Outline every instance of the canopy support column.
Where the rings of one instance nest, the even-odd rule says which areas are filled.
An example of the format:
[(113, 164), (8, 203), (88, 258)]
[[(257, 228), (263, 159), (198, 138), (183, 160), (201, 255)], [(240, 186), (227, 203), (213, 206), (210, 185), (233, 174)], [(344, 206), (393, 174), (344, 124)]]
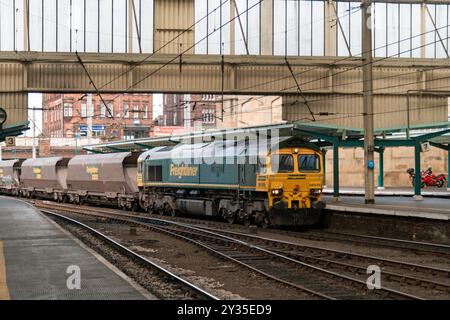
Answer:
[(326, 186), (326, 156), (327, 150), (325, 149), (320, 150), (322, 151), (323, 163), (323, 188), (327, 187)]
[(419, 201), (423, 200), (423, 196), (421, 194), (421, 167), (420, 165), (421, 161), (420, 156), (421, 158), (421, 147), (420, 142), (416, 142), (414, 146), (415, 150), (415, 171), (414, 192), (414, 199), (418, 201)]
[(335, 142), (334, 144), (333, 142), (333, 186), (334, 190), (333, 195), (333, 201), (335, 202), (339, 201), (339, 195), (340, 197), (339, 190), (339, 144)]
[(384, 147), (380, 147), (379, 150), (379, 168), (378, 185), (378, 189), (384, 190), (384, 153), (385, 149)]
[(447, 191), (450, 191), (450, 142), (447, 146)]

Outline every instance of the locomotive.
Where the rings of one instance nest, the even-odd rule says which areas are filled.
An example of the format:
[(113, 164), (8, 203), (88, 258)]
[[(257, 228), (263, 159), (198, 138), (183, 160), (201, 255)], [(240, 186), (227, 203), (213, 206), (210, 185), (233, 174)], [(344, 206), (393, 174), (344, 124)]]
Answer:
[(314, 145), (294, 138), (281, 138), (266, 151), (248, 144), (230, 140), (195, 143), (184, 143), (171, 146), (156, 147), (140, 154), (129, 152), (81, 155), (68, 159), (61, 157), (0, 161), (0, 193), (31, 198), (39, 198), (78, 204), (89, 203), (101, 205), (113, 205), (125, 210), (143, 210), (150, 213), (215, 217), (223, 218), (231, 223), (238, 222), (246, 224), (255, 223), (264, 226), (291, 226), (312, 225), (318, 222), (325, 204), (321, 200), (324, 173), (322, 152)]

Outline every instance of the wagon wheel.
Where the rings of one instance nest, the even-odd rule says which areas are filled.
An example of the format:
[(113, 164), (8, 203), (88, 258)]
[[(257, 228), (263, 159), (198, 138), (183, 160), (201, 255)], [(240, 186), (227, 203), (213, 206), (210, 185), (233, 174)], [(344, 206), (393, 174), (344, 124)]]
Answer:
[(269, 227), (271, 223), (270, 224), (270, 220), (267, 214), (268, 213), (265, 213), (263, 219), (259, 222), (261, 223), (259, 223), (261, 227), (265, 229)]
[(150, 214), (154, 214), (156, 213), (155, 210), (156, 212), (155, 208), (155, 204), (153, 203), (149, 205), (148, 205), (146, 210), (148, 210), (146, 211)]
[(163, 212), (165, 215), (171, 215), (169, 216), (176, 217), (177, 215), (177, 210), (171, 207), (169, 203), (165, 203), (164, 205)]
[(236, 218), (233, 214), (232, 216), (228, 216), (226, 219), (226, 221), (230, 224), (234, 224), (236, 222)]
[(225, 220), (229, 223), (232, 224), (234, 224), (236, 220), (236, 215), (233, 213), (230, 214), (228, 210), (224, 208), (220, 209), (220, 214), (223, 218)]

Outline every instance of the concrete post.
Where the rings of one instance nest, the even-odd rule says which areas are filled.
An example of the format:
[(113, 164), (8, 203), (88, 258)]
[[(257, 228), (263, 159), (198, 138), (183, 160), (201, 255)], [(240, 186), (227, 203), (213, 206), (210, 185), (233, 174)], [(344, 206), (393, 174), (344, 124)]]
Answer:
[(23, 0), (23, 19), (24, 33), (23, 37), (24, 45), (24, 51), (30, 51), (30, 39), (29, 20), (29, 0)]
[(384, 147), (381, 147), (379, 151), (379, 170), (378, 185), (378, 189), (383, 190), (384, 188), (384, 149), (385, 151)]
[[(133, 53), (133, 25), (134, 17), (133, 12), (134, 0), (128, 0), (128, 53)], [(155, 29), (153, 32), (154, 40), (155, 38)]]
[(336, 56), (336, 32), (337, 24), (336, 20), (335, 1), (329, 0), (325, 4), (325, 17), (327, 17), (324, 23), (325, 31), (324, 29), (325, 52), (325, 56)]
[(339, 147), (338, 143), (334, 143), (336, 144), (333, 144), (333, 190), (334, 188), (333, 197), (333, 201), (335, 202), (339, 201), (339, 151)]
[[(87, 97), (87, 104), (86, 108), (87, 114), (87, 134), (88, 142), (89, 146), (91, 144), (92, 132), (92, 123), (93, 109), (94, 111), (92, 99), (92, 94), (88, 94)], [(107, 108), (106, 104), (104, 107)]]
[(77, 132), (75, 135), (75, 148), (74, 153), (76, 157), (78, 154), (78, 141), (79, 135)]
[(426, 41), (426, 18), (427, 12), (426, 3), (421, 3), (420, 14), (420, 58), (425, 58), (426, 54), (426, 45), (425, 47)]
[(273, 55), (273, 1), (269, 1), (265, 0), (267, 1), (262, 1), (261, 6), (261, 35), (260, 33), (261, 41), (261, 55)]
[(33, 127), (32, 134), (33, 138), (32, 139), (32, 158), (35, 159), (36, 159), (36, 122), (35, 113), (36, 109), (37, 108), (33, 107), (32, 112), (32, 122)]
[(374, 117), (372, 71), (372, 32), (370, 27), (371, 17), (371, 10), (372, 0), (362, 0), (362, 53), (363, 88), (364, 132), (364, 159), (365, 181), (365, 204), (371, 204), (375, 202), (374, 188), (375, 190), (374, 166), (369, 166), (369, 164), (373, 164), (374, 158)]
[(414, 147), (415, 149), (415, 174), (414, 199), (418, 201), (419, 201), (423, 200), (423, 196), (421, 194), (421, 159), (420, 161), (421, 153), (421, 147), (419, 142), (416, 142)]
[[(230, 55), (235, 55), (235, 20), (235, 4), (236, 6), (235, 0), (230, 0)], [(268, 1), (263, 1), (266, 2)]]

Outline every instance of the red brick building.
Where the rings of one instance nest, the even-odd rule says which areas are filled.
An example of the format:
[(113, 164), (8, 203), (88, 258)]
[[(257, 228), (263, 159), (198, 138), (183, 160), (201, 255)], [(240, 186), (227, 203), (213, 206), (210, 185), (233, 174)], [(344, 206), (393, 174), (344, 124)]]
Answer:
[[(153, 116), (153, 96), (150, 94), (141, 94), (137, 95), (125, 94), (119, 96), (111, 94), (102, 95), (103, 99), (107, 105), (105, 106), (97, 95), (93, 94), (92, 99), (93, 110), (91, 110), (92, 118), (92, 136), (108, 140), (141, 138), (150, 136)], [(87, 120), (89, 112), (87, 104), (87, 96), (80, 94), (44, 94), (43, 105), (43, 133), (45, 137), (60, 137), (71, 138), (77, 135), (83, 136), (87, 136)]]
[(177, 126), (203, 128), (212, 128), (216, 126), (216, 103), (214, 95), (186, 95), (164, 94), (163, 99), (163, 112), (162, 121), (158, 121), (158, 126)]

